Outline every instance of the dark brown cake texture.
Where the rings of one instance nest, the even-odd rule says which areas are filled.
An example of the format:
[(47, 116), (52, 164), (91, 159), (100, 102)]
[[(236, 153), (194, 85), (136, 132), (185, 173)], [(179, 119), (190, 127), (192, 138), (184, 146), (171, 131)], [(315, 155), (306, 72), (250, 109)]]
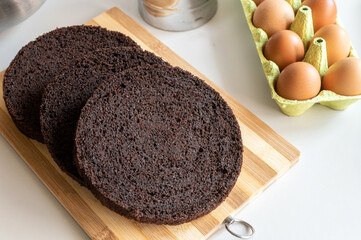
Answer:
[(56, 29), (39, 37), (35, 40), (29, 43), (20, 50), (5, 72), (3, 88), (4, 98), (7, 108), (16, 126), (26, 135), (40, 142), (44, 142), (41, 133), (39, 119), (39, 109), (41, 102), (42, 89), (55, 77), (62, 68), (83, 55), (100, 48), (122, 46), (130, 46), (139, 47), (133, 40), (121, 33), (113, 31), (109, 31), (103, 28), (90, 26), (70, 26)]
[(86, 184), (100, 201), (109, 208), (129, 218), (139, 221), (160, 224), (179, 224), (193, 220), (210, 212), (225, 200), (235, 184), (241, 169), (243, 148), (238, 123), (230, 108), (217, 92), (200, 79), (179, 68), (160, 66), (151, 66), (129, 70), (115, 76), (110, 80), (105, 82), (95, 91), (82, 110), (77, 126), (75, 140), (75, 158), (78, 169)]
[(139, 66), (158, 64), (170, 65), (160, 58), (149, 52), (132, 47), (124, 47), (120, 48), (106, 48), (100, 49), (89, 54), (63, 69), (55, 79), (45, 88), (40, 109), (40, 119), (42, 134), (49, 151), (60, 168), (82, 184), (82, 181), (74, 164), (73, 158), (74, 136), (77, 122), (82, 108), (95, 89), (105, 80), (115, 74), (127, 69)]

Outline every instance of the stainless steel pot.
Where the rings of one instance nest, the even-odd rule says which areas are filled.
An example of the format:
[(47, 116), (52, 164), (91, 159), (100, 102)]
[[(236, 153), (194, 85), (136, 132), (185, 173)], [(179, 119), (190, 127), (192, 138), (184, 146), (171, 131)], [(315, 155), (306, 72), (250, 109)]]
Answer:
[(176, 31), (183, 31), (193, 29), (202, 25), (210, 20), (215, 14), (217, 10), (217, 0), (138, 0), (138, 4), (140, 14), (146, 22), (153, 26), (163, 30)]
[(24, 20), (34, 13), (45, 1), (46, 0), (0, 0), (0, 31), (17, 24), (20, 22)]

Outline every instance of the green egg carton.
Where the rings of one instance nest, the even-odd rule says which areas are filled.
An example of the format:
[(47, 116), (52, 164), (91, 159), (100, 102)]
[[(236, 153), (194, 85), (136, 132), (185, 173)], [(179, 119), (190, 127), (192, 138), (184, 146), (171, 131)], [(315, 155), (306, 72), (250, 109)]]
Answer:
[[(308, 109), (317, 103), (336, 110), (344, 110), (351, 104), (361, 99), (361, 95), (353, 96), (343, 96), (327, 90), (323, 90), (315, 97), (311, 99), (299, 101), (286, 99), (278, 95), (275, 90), (275, 84), (280, 73), (278, 66), (273, 62), (266, 59), (263, 54), (263, 50), (268, 38), (267, 34), (261, 29), (254, 26), (252, 22), (253, 14), (257, 7), (255, 3), (251, 0), (240, 0), (251, 32), (263, 67), (264, 72), (269, 84), (271, 91), (272, 97), (277, 103), (283, 113), (289, 116), (298, 116), (303, 114)], [(316, 38), (307, 50), (310, 40), (313, 38), (314, 34), (311, 9), (303, 5), (300, 10), (301, 0), (287, 0), (295, 11), (297, 13), (294, 21), (291, 26), (290, 30), (294, 31), (300, 36), (303, 41), (306, 51), (303, 61), (310, 63), (317, 69), (322, 77), (323, 77), (328, 68), (327, 60), (326, 45), (325, 41), (321, 38)], [(358, 57), (352, 45), (349, 57)], [(339, 20), (335, 23), (341, 25)]]

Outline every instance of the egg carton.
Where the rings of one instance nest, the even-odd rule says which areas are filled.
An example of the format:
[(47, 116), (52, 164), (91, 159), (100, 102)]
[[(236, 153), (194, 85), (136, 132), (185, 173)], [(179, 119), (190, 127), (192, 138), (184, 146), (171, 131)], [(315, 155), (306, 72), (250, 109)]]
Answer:
[[(262, 64), (265, 75), (268, 81), (272, 96), (280, 108), (283, 113), (289, 116), (297, 116), (301, 115), (307, 110), (317, 103), (328, 107), (335, 110), (344, 110), (351, 104), (361, 99), (361, 95), (353, 96), (342, 96), (328, 90), (323, 90), (314, 98), (306, 100), (290, 100), (279, 96), (275, 90), (275, 85), (280, 72), (279, 68), (274, 62), (267, 60), (263, 54), (263, 50), (268, 38), (267, 34), (260, 28), (255, 27), (252, 20), (253, 14), (257, 7), (255, 3), (251, 0), (240, 0), (251, 32)], [(310, 8), (302, 6), (305, 11), (297, 11), (300, 6), (300, 0), (287, 0), (291, 5), (297, 14), (294, 22), (291, 26), (291, 30), (292, 30), (300, 35), (305, 45), (311, 40), (314, 34), (313, 31), (312, 14)], [(316, 38), (310, 47), (306, 52), (303, 61), (310, 63), (317, 69), (322, 77), (328, 69), (327, 62), (326, 43), (322, 39)], [(351, 46), (349, 57), (357, 57), (357, 54), (352, 45)], [(338, 18), (336, 24), (343, 26)]]

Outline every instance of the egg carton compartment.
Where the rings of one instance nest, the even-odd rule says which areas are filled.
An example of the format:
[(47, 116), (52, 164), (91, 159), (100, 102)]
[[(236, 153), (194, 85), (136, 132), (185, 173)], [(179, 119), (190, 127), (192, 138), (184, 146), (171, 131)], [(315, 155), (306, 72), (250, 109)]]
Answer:
[[(289, 116), (298, 116), (303, 114), (307, 110), (317, 103), (328, 107), (335, 110), (344, 110), (351, 104), (361, 99), (361, 95), (353, 96), (342, 96), (328, 90), (321, 90), (319, 94), (315, 97), (307, 100), (292, 100), (286, 99), (278, 95), (275, 89), (276, 82), (280, 73), (279, 67), (273, 62), (266, 59), (263, 53), (264, 47), (268, 40), (268, 37), (265, 31), (260, 28), (256, 28), (253, 24), (252, 17), (253, 19), (253, 14), (257, 7), (255, 3), (251, 0), (240, 0), (251, 32), (253, 36), (257, 51), (261, 61), (263, 69), (271, 90), (272, 99), (274, 99), (283, 113)], [(327, 70), (327, 60), (325, 67), (322, 61), (327, 56), (325, 52), (326, 47), (324, 42), (320, 41), (318, 42), (314, 41), (315, 44), (314, 49), (315, 51), (309, 52), (305, 52), (305, 58), (303, 61), (309, 62), (316, 67), (322, 77)], [(301, 21), (308, 21), (307, 17), (301, 18), (302, 20), (290, 28), (297, 33), (297, 30), (304, 31), (302, 40), (308, 39), (309, 41), (313, 36), (313, 26), (312, 29), (312, 33), (307, 32), (307, 28), (300, 29), (302, 25), (313, 24)], [(301, 1), (296, 1), (288, 0), (292, 7), (296, 13)], [(351, 43), (350, 53), (349, 57), (357, 57), (357, 54)], [(337, 19), (336, 24), (342, 26), (339, 19)], [(295, 19), (299, 20), (301, 17)], [(316, 50), (319, 47), (319, 51)]]

